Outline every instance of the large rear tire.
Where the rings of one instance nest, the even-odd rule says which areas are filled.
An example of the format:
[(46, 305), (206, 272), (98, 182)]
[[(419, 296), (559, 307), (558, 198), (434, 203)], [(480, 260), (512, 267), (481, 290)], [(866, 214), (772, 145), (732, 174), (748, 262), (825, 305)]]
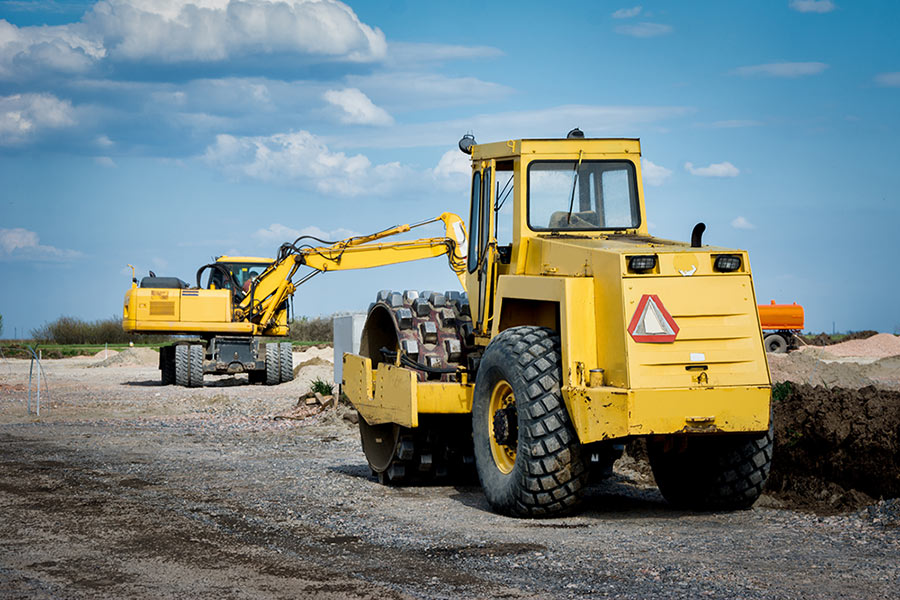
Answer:
[(648, 440), (649, 460), (659, 489), (669, 503), (680, 508), (703, 511), (748, 509), (755, 503), (762, 491), (770, 470), (773, 446), (773, 431), (771, 427), (765, 434), (739, 434), (667, 436)]
[(279, 344), (280, 348), (280, 382), (285, 383), (293, 380), (294, 376), (293, 369), (293, 355), (292, 344), (289, 342), (283, 342)]
[(579, 441), (564, 404), (560, 388), (561, 376), (560, 342), (557, 333), (545, 328), (525, 326), (506, 329), (491, 341), (481, 360), (475, 386), (472, 420), (476, 467), (483, 490), (491, 507), (499, 513), (517, 517), (541, 517), (558, 516), (571, 512), (579, 506), (588, 477)]
[(174, 347), (175, 384), (179, 386), (186, 387), (190, 387), (190, 346), (186, 344), (180, 344)]
[(281, 347), (279, 343), (270, 343), (266, 345), (266, 358), (265, 362), (266, 368), (266, 385), (276, 385), (280, 383), (281, 375)]
[(204, 374), (203, 369), (204, 349), (202, 345), (198, 344), (193, 344), (189, 346), (189, 360), (190, 364), (189, 373), (189, 387), (203, 387), (203, 380)]

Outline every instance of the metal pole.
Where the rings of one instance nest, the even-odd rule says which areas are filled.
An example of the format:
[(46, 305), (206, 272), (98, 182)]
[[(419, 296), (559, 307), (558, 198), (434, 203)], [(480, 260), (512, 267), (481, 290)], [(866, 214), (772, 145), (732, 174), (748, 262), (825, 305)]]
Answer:
[(33, 354), (32, 356), (30, 365), (29, 376), (28, 396), (27, 407), (27, 414), (31, 415), (31, 397), (32, 377), (33, 373), (34, 359)]
[(39, 349), (38, 358), (38, 363), (37, 384), (36, 407), (36, 414), (39, 418), (40, 414), (40, 387), (41, 383), (42, 363), (41, 365), (42, 350)]

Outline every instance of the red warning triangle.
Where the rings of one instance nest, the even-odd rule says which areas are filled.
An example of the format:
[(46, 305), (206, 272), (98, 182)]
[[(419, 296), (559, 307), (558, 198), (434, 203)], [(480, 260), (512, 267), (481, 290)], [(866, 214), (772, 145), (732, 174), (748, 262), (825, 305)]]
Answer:
[(628, 332), (636, 342), (673, 342), (676, 338), (679, 328), (656, 294), (644, 294), (640, 300), (628, 328)]

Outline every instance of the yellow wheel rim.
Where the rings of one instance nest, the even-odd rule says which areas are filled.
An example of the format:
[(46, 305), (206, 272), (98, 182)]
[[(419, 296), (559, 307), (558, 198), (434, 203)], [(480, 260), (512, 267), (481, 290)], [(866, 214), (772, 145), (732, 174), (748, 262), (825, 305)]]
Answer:
[(499, 410), (515, 405), (515, 398), (511, 386), (505, 381), (500, 380), (493, 388), (490, 403), (487, 425), (492, 455), (497, 468), (505, 474), (509, 474), (513, 469), (516, 458), (516, 444), (508, 445), (501, 445), (496, 441), (493, 423), (494, 414)]

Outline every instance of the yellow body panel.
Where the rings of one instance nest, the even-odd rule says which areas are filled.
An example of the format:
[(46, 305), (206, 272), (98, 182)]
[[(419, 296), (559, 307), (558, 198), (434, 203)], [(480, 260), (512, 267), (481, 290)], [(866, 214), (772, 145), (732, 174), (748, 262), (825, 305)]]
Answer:
[(413, 372), (407, 369), (383, 364), (373, 371), (370, 358), (345, 353), (343, 359), (343, 391), (367, 422), (372, 425), (392, 422), (409, 427), (417, 426), (419, 414), (466, 414), (472, 411), (473, 384), (434, 382), (417, 382)]
[(227, 290), (208, 290), (202, 289), (192, 290), (145, 288), (132, 287), (125, 296), (123, 315), (123, 327), (125, 331), (185, 333), (205, 332), (210, 330), (231, 333), (250, 333), (253, 326), (249, 323), (231, 322), (231, 292)]
[(590, 388), (580, 387), (565, 387), (562, 392), (581, 444), (636, 435), (700, 432), (742, 432), (765, 431), (769, 425), (770, 386), (735, 386), (737, 387), (635, 390), (607, 387)]
[(418, 427), (417, 383), (415, 373), (409, 370), (382, 363), (373, 371), (370, 359), (346, 353), (343, 358), (343, 369), (344, 391), (362, 417), (371, 425), (387, 423), (396, 423), (405, 427)]

